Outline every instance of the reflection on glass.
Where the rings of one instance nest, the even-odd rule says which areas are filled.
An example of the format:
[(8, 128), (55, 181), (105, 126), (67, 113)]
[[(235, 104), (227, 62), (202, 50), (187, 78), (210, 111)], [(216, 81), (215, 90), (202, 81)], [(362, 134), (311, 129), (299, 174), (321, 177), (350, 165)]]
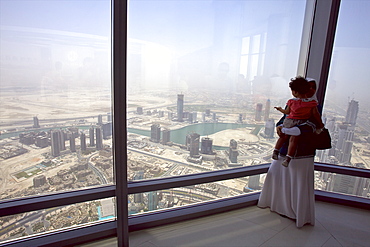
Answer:
[(92, 5), (85, 1), (0, 1), (1, 28), (0, 33), (0, 92), (0, 199), (8, 199), (50, 192), (68, 190), (111, 183), (113, 179), (111, 125), (110, 56), (110, 1), (99, 1)]
[(129, 195), (129, 206), (128, 204), (129, 214), (137, 214), (174, 207), (178, 207), (207, 201), (214, 200), (236, 196), (247, 193), (257, 192), (261, 190), (265, 178), (265, 174), (251, 176), (235, 179), (220, 181), (212, 183), (199, 184), (191, 186), (167, 189), (168, 190), (152, 191), (144, 193), (140, 193)]
[(131, 0), (129, 6), (127, 98), (128, 102), (127, 114), (128, 134), (128, 180), (136, 180), (166, 176), (174, 176), (271, 162), (271, 154), (275, 141), (274, 124), (282, 115), (273, 110), (273, 106), (284, 105), (291, 96), (288, 84), (290, 78), (296, 76), (305, 10), (305, 1), (202, 1), (139, 1)]
[[(342, 0), (341, 5), (336, 34), (329, 77), (323, 114), (326, 126), (330, 131), (332, 138), (332, 149), (319, 151), (318, 150), (316, 159), (322, 162), (368, 169), (370, 168), (370, 99), (368, 95), (370, 88), (369, 79), (364, 73), (370, 67), (370, 35), (364, 31), (370, 29), (370, 17), (366, 14), (370, 9), (370, 2), (366, 1), (354, 1)], [(330, 178), (318, 177), (316, 178), (323, 182), (329, 181), (324, 189), (331, 191), (369, 197), (369, 181), (365, 179), (333, 174)], [(364, 183), (358, 181), (365, 181)]]

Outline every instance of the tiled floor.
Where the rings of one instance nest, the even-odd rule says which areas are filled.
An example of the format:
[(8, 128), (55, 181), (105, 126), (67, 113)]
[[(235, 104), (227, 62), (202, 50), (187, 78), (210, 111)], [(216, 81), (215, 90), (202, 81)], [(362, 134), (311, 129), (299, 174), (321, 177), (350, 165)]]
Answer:
[[(268, 209), (261, 209), (254, 206), (230, 212), (178, 223), (130, 233), (130, 247), (231, 247), (236, 246), (240, 247), (249, 246), (322, 246), (326, 247), (333, 246), (370, 246), (370, 211), (321, 202), (316, 202), (316, 222), (315, 226), (307, 225), (299, 229), (295, 227), (295, 221), (280, 216), (272, 212)], [(100, 246), (98, 247), (116, 246), (117, 242), (116, 238), (113, 238), (89, 244), (82, 246), (87, 247)]]

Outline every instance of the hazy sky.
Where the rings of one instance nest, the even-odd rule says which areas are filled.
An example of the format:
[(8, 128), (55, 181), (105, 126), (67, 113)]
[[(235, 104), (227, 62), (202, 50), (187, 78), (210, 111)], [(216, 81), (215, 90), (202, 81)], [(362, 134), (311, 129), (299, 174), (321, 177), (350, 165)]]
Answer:
[[(131, 38), (159, 43), (184, 54), (207, 47), (214, 42), (213, 35), (215, 33), (214, 18), (215, 13), (220, 14), (234, 13), (242, 1), (208, 1), (204, 0), (194, 1), (185, 0), (181, 1), (154, 1), (134, 0), (129, 2), (129, 33)], [(368, 93), (370, 86), (367, 72), (370, 67), (370, 0), (342, 0), (338, 26), (335, 43), (334, 55), (328, 94), (335, 98), (341, 98), (353, 95), (361, 100), (369, 101)], [(64, 31), (97, 35), (109, 37), (110, 33), (110, 1), (102, 0), (87, 0), (83, 1), (71, 0), (50, 0), (46, 1), (26, 0), (22, 1), (16, 0), (0, 0), (0, 27), (9, 26)], [(271, 11), (290, 11), (295, 14), (295, 8), (304, 8), (304, 1), (291, 1), (288, 6), (285, 1), (271, 0), (267, 1), (247, 0), (250, 8), (246, 9), (247, 13), (245, 21), (249, 29), (258, 28), (265, 21)], [(217, 23), (221, 28), (223, 23)], [(287, 6), (293, 9), (286, 10)]]

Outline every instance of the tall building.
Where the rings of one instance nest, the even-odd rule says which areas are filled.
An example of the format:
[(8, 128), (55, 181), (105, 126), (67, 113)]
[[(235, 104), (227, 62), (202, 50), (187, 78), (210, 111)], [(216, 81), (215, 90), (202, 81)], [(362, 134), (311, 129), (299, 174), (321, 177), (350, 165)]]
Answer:
[(56, 131), (58, 135), (59, 145), (59, 149), (60, 151), (65, 150), (66, 150), (65, 142), (67, 138), (66, 139), (67, 135), (63, 130), (58, 130)]
[(86, 136), (85, 134), (81, 132), (80, 137), (80, 143), (81, 149), (82, 151), (86, 151), (87, 147), (86, 142)]
[(158, 143), (160, 142), (160, 139), (161, 129), (159, 124), (153, 124), (151, 127), (151, 136), (150, 140), (153, 142)]
[(213, 121), (216, 121), (217, 120), (217, 116), (215, 112), (213, 112), (213, 116), (212, 117)]
[(108, 113), (107, 114), (107, 122), (112, 122), (112, 116), (110, 112)]
[(57, 130), (51, 132), (51, 155), (54, 157), (56, 157), (60, 155), (60, 137), (60, 132)]
[(352, 124), (350, 125), (355, 125), (356, 123), (358, 113), (359, 109), (359, 102), (354, 100), (351, 100), (348, 105), (347, 113), (346, 114), (345, 123)]
[(90, 145), (91, 146), (95, 146), (94, 130), (94, 128), (92, 125), (89, 130)]
[(186, 136), (186, 144), (187, 148), (190, 152), (190, 156), (193, 157), (199, 157), (199, 143), (200, 135), (196, 133), (191, 133)]
[(262, 115), (262, 111), (263, 105), (260, 103), (259, 102), (256, 106), (255, 121), (261, 121)]
[(335, 145), (335, 156), (339, 162), (340, 163), (349, 164), (351, 159), (351, 153), (353, 144), (355, 125), (343, 124), (338, 126), (338, 137), (337, 141)]
[(237, 158), (239, 154), (237, 150), (237, 141), (233, 139), (230, 140), (229, 153), (229, 159), (231, 163), (237, 163)]
[(75, 138), (72, 134), (69, 139), (70, 144), (70, 148), (71, 152), (76, 152)]
[(102, 125), (103, 123), (103, 119), (102, 115), (98, 115), (98, 125)]
[(162, 134), (162, 143), (165, 144), (169, 143), (170, 141), (170, 135), (171, 131), (168, 129), (163, 129)]
[(178, 121), (182, 122), (183, 121), (184, 99), (184, 95), (182, 94), (178, 94), (177, 101), (177, 115)]
[(158, 195), (156, 191), (152, 191), (147, 193), (148, 203), (148, 210), (151, 211), (156, 210), (158, 205), (159, 200)]
[(96, 133), (96, 149), (99, 150), (103, 149), (103, 136), (102, 129), (101, 127), (98, 127), (95, 129)]
[(33, 120), (34, 124), (33, 122), (33, 128), (40, 128), (39, 121), (37, 116), (35, 116), (34, 118), (33, 116)]
[(212, 139), (207, 137), (203, 137), (201, 140), (201, 149), (200, 153), (205, 154), (212, 154), (213, 152), (212, 147), (213, 141)]
[(102, 124), (102, 127), (103, 139), (107, 139), (112, 136), (112, 122), (107, 122), (109, 123)]
[(34, 188), (40, 187), (47, 183), (47, 181), (45, 175), (40, 175), (33, 178), (33, 184)]
[(275, 127), (275, 123), (273, 119), (267, 119), (265, 123), (265, 129), (264, 133), (267, 139), (268, 138), (272, 138), (274, 137)]
[(271, 106), (271, 102), (269, 98), (266, 102), (265, 110), (264, 115), (264, 119), (266, 122), (269, 118), (270, 110)]

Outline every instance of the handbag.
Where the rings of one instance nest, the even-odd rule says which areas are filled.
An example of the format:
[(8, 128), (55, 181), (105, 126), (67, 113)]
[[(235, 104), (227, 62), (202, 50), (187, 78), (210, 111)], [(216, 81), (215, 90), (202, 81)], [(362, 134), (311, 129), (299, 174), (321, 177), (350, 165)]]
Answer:
[(329, 132), (328, 129), (324, 128), (319, 134), (315, 134), (313, 138), (314, 147), (319, 150), (328, 149), (332, 148), (331, 141), (331, 137)]

